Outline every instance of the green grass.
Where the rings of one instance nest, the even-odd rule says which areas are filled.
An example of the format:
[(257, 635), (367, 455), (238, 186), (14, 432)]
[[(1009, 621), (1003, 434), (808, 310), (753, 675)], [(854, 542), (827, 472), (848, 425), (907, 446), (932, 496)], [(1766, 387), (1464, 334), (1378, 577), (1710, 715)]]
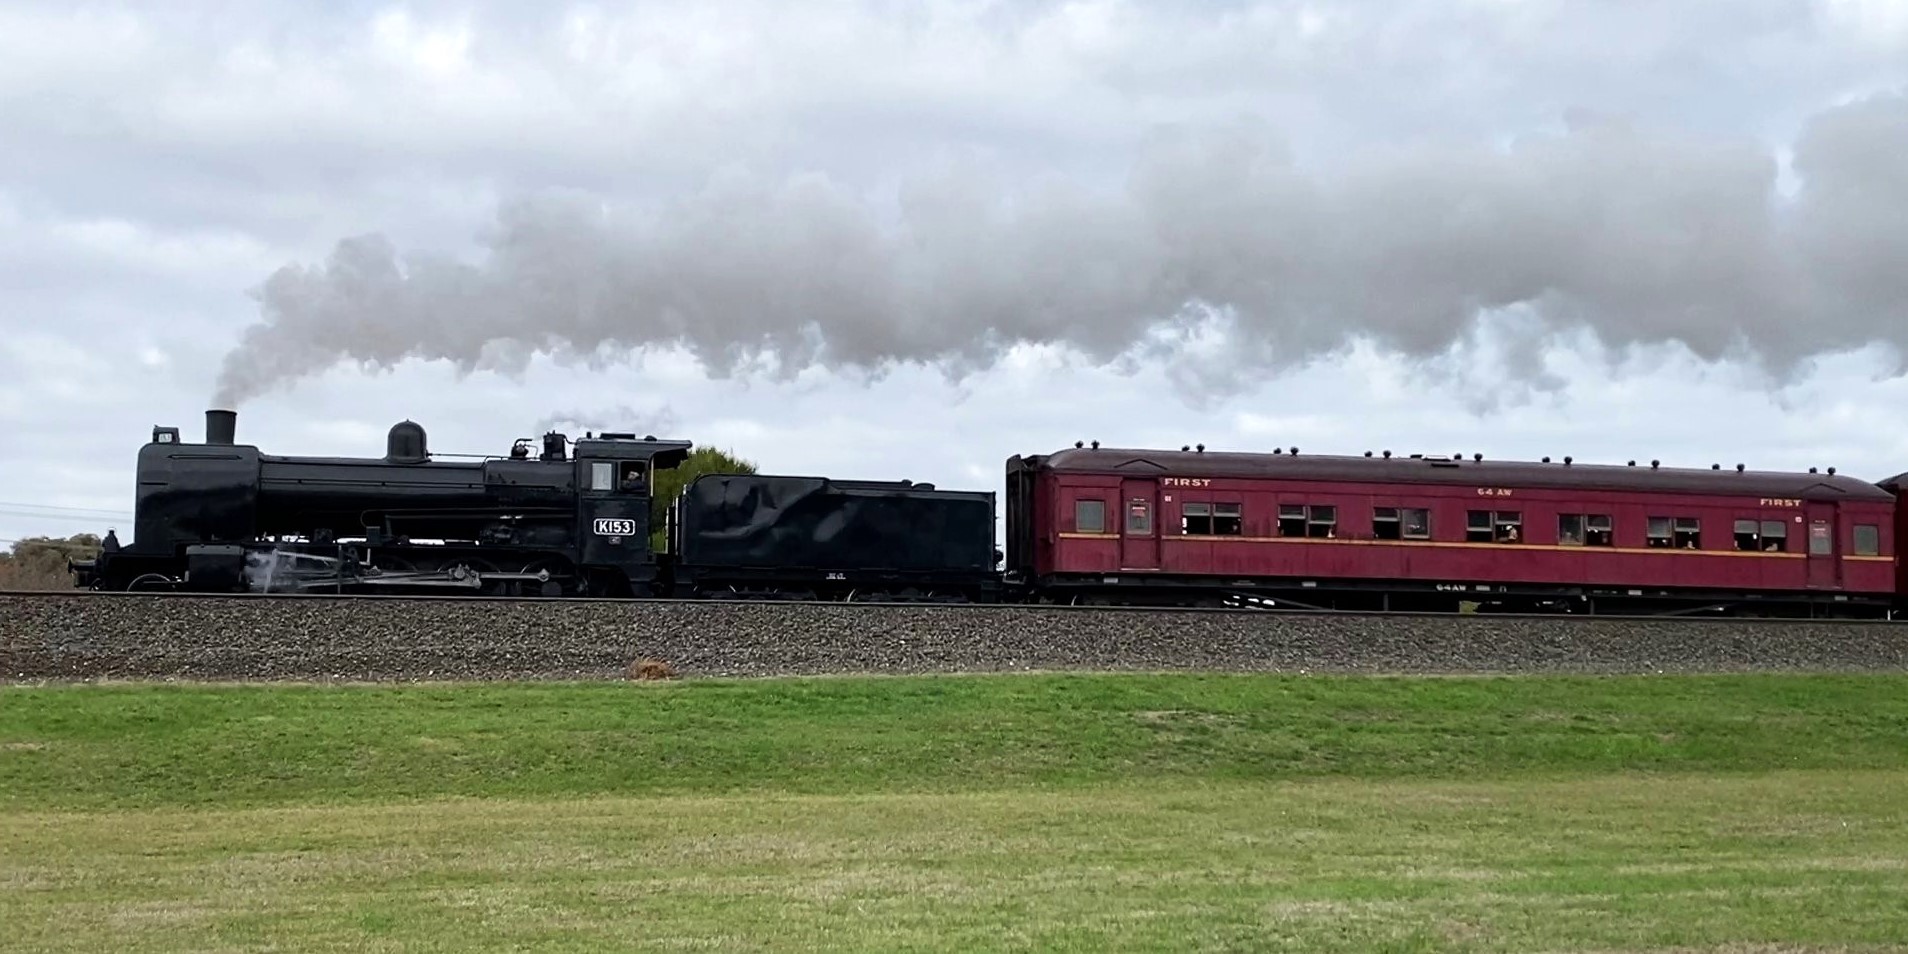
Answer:
[(412, 686), (73, 686), (0, 688), (0, 950), (911, 950), (1734, 951), (1908, 950), (1908, 923), (1908, 678), (1879, 676), (1407, 678), (1106, 675), (709, 681), (662, 684)]
[(1325, 776), (1459, 778), (1629, 771), (1763, 771), (1779, 768), (1908, 768), (1908, 681), (1895, 677), (1773, 676), (1431, 679), (1327, 677), (1081, 675), (1071, 676), (872, 678), (575, 685), (363, 686), (74, 686), (0, 689), (0, 808), (79, 808), (259, 805), (458, 796), (563, 797), (600, 794), (699, 794), (752, 791), (842, 794), (1082, 786), (1134, 779), (1275, 780)]

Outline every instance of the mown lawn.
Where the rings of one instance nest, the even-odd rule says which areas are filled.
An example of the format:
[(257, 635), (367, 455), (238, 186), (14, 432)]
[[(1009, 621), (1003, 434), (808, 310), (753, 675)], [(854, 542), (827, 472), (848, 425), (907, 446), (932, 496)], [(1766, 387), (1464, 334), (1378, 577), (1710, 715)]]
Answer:
[(1426, 679), (1104, 675), (697, 681), (673, 684), (420, 686), (85, 686), (0, 688), (0, 950), (986, 950), (1675, 951), (1908, 950), (1908, 678), (1806, 676)]

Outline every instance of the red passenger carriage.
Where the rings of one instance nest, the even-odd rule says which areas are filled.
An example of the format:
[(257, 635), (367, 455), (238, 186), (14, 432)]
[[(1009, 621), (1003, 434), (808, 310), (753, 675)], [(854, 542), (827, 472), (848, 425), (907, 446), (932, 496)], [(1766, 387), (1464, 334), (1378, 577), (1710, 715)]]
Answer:
[(1724, 611), (1800, 615), (1882, 615), (1891, 603), (1895, 580), (1895, 497), (1878, 485), (1834, 474), (1674, 469), (1650, 464), (1617, 466), (1425, 457), (1360, 457), (1078, 448), (1011, 460), (1007, 468), (1008, 579), (1054, 601), (1232, 605), (1253, 600), (1294, 607), (1447, 610), (1472, 601), (1486, 609), (1620, 612)]

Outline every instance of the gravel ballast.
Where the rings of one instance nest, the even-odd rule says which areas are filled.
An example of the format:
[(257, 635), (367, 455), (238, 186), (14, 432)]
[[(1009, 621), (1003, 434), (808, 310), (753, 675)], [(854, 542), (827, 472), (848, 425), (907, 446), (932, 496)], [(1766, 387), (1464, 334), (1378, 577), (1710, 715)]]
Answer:
[(562, 602), (301, 598), (223, 598), (78, 593), (0, 596), (0, 673), (13, 680), (133, 679), (370, 681), (625, 678), (633, 662), (654, 658), (686, 677), (856, 673), (990, 672), (1032, 670), (1426, 673), (1620, 673), (1786, 671), (1868, 672), (1908, 670), (1908, 626), (1893, 623), (1549, 618), (1470, 616), (1341, 616), (1032, 607), (947, 607), (596, 601)]

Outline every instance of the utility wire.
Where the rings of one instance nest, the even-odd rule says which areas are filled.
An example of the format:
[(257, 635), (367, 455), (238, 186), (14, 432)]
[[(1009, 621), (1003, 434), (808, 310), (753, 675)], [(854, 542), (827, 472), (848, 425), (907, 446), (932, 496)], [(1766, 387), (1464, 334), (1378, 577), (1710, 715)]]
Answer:
[(28, 502), (6, 501), (0, 501), (0, 508), (13, 508), (29, 510), (55, 511), (114, 515), (126, 513), (115, 509), (79, 507)]

